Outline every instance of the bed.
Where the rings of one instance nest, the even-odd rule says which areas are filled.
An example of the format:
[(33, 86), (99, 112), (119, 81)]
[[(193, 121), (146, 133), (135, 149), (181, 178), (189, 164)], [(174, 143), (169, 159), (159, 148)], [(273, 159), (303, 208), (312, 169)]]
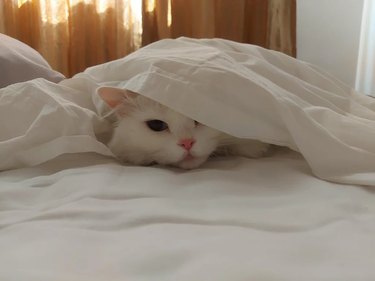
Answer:
[[(220, 40), (197, 40), (182, 38), (158, 42), (123, 59), (91, 68), (71, 78), (57, 82), (45, 77), (10, 85), (0, 90), (0, 168), (0, 280), (154, 280), (265, 280), (269, 281), (296, 280), (375, 280), (375, 195), (373, 189), (375, 181), (375, 145), (371, 138), (374, 133), (374, 104), (370, 98), (361, 96), (321, 70), (278, 53), (251, 46)], [(189, 171), (160, 166), (141, 167), (120, 164), (100, 140), (110, 126), (102, 116), (106, 116), (106, 109), (93, 93), (101, 86), (126, 88), (153, 98), (202, 122), (237, 136), (256, 138), (280, 146), (271, 156), (258, 159), (235, 157), (220, 157), (211, 159), (200, 168)], [(186, 60), (164, 61), (181, 49), (186, 54), (191, 44), (195, 44), (197, 54), (226, 49), (225, 54), (214, 52), (207, 61), (212, 63), (219, 59), (219, 64), (231, 69), (233, 56), (244, 63), (244, 48), (252, 54), (250, 87), (257, 87), (251, 103), (247, 103), (240, 93), (231, 93), (230, 99), (216, 88), (215, 97), (219, 97), (218, 112), (197, 110), (197, 104), (216, 101), (208, 90), (206, 95), (198, 96), (196, 89), (201, 89), (212, 76), (196, 75), (187, 67), (171, 76), (168, 72), (171, 63), (193, 65), (191, 52)], [(210, 64), (207, 69), (200, 59), (200, 69), (215, 71), (221, 81), (232, 74)], [(241, 63), (237, 72), (246, 77), (245, 64)], [(217, 118), (227, 104), (226, 112), (231, 118)], [(149, 90), (156, 87), (163, 88), (162, 95)], [(286, 95), (270, 95), (283, 89)], [(246, 111), (238, 110), (238, 105), (246, 104)], [(181, 76), (197, 79), (187, 83)], [(260, 79), (272, 73), (273, 80)], [(242, 123), (243, 111), (250, 116)]]

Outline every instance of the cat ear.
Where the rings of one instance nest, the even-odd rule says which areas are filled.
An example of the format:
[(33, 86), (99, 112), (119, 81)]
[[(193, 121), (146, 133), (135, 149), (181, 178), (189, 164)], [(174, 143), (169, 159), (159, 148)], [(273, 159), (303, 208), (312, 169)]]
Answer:
[(129, 99), (134, 98), (137, 94), (128, 90), (109, 87), (102, 87), (98, 89), (98, 94), (109, 107), (114, 109), (120, 105), (125, 104)]

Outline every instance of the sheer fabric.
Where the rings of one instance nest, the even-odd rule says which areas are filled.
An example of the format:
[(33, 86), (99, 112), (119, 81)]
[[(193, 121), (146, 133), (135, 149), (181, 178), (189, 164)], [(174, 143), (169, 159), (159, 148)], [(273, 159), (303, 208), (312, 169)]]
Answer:
[(122, 57), (143, 46), (160, 39), (183, 36), (199, 38), (224, 38), (236, 41), (255, 44), (268, 48), (282, 51), (290, 55), (295, 55), (295, 0), (178, 0), (12, 0), (0, 2), (0, 32), (7, 34), (24, 42), (40, 52), (53, 68), (59, 71), (68, 77), (91, 66)]

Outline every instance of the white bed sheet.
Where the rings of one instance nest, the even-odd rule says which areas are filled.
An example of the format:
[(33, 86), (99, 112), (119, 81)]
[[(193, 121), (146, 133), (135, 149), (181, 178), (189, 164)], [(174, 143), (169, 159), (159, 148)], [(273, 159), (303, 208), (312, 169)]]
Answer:
[(256, 160), (240, 158), (220, 158), (211, 160), (200, 169), (189, 171), (160, 167), (142, 167), (122, 166), (110, 158), (94, 154), (69, 154), (35, 167), (2, 172), (0, 178), (0, 280), (13, 281), (73, 281), (77, 280), (104, 281), (142, 280), (162, 281), (223, 280), (227, 281), (254, 280), (258, 281), (325, 280), (356, 281), (375, 280), (375, 195), (373, 189), (327, 182), (314, 177), (305, 161), (296, 152), (279, 152), (276, 156)]

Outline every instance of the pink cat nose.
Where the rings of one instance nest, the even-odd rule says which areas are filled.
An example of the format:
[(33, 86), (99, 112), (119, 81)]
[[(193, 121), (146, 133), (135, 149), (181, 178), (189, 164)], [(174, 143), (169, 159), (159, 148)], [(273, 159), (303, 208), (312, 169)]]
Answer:
[(183, 139), (179, 141), (178, 145), (184, 148), (188, 151), (190, 150), (195, 142), (196, 141), (192, 138), (187, 138), (189, 139)]

